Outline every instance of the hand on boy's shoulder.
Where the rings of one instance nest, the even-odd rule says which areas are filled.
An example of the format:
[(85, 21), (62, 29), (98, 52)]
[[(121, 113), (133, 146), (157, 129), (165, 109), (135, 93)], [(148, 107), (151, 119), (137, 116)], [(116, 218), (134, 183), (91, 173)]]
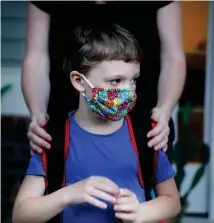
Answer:
[(163, 149), (166, 153), (168, 141), (168, 137), (170, 132), (169, 126), (168, 125), (171, 114), (163, 107), (155, 107), (152, 111), (151, 117), (152, 121), (156, 122), (157, 124), (149, 133), (148, 131), (147, 137), (152, 139), (148, 142), (148, 146), (150, 147), (154, 147), (155, 150)]
[(30, 142), (31, 152), (32, 155), (34, 153), (32, 152), (41, 153), (42, 153), (43, 149), (50, 149), (50, 146), (49, 141), (51, 141), (51, 137), (44, 129), (47, 124), (49, 118), (47, 113), (46, 113), (39, 111), (35, 113), (34, 113), (31, 119), (31, 122), (30, 122), (28, 131), (27, 136)]

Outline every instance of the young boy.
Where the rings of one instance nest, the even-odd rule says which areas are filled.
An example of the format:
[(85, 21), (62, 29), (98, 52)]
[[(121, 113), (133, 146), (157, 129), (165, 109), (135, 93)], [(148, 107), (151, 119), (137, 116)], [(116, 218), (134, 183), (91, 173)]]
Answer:
[(158, 150), (158, 161), (156, 173), (156, 186), (157, 198), (145, 203), (145, 192), (138, 179), (138, 162), (130, 138), (127, 122), (124, 116), (134, 108), (136, 100), (136, 80), (140, 73), (140, 67), (141, 53), (140, 48), (136, 40), (128, 31), (117, 25), (110, 25), (102, 29), (98, 27), (90, 29), (81, 27), (77, 28), (72, 36), (76, 40), (76, 44), (67, 60), (66, 64), (70, 70), (70, 79), (73, 86), (79, 93), (79, 106), (77, 110), (69, 113), (71, 131), (69, 152), (66, 162), (65, 172), (66, 176), (66, 186), (51, 194), (45, 196), (45, 174), (40, 155), (34, 154), (31, 159), (26, 175), (15, 202), (13, 213), (13, 222), (45, 222), (62, 212), (62, 223), (72, 222), (77, 223), (113, 223), (116, 219), (120, 219), (124, 222), (138, 223), (143, 222), (157, 222), (175, 216), (180, 210), (179, 197), (173, 177), (174, 172), (164, 152)]

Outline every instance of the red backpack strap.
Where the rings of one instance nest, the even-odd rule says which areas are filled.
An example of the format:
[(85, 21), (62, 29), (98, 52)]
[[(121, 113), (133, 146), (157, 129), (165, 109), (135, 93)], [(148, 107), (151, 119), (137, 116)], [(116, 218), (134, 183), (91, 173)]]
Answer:
[(133, 129), (131, 120), (129, 116), (127, 114), (126, 119), (126, 120), (128, 124), (129, 132), (131, 140), (135, 153), (137, 157), (138, 165), (138, 174), (140, 183), (143, 188), (144, 188), (144, 182), (141, 171), (141, 167), (140, 163), (138, 150), (135, 138)]
[(128, 124), (130, 136), (132, 143), (134, 149), (138, 159), (138, 174), (141, 185), (145, 190), (146, 191), (148, 191), (148, 197), (149, 195), (149, 190), (154, 186), (156, 173), (157, 159), (157, 152), (153, 149), (148, 147), (147, 144), (149, 140), (146, 136), (147, 132), (151, 130), (151, 128), (155, 126), (155, 123), (151, 123), (151, 120), (149, 116), (147, 120), (143, 119), (143, 123), (140, 122), (139, 115), (137, 116), (136, 114), (131, 116), (127, 115), (126, 118)]
[(70, 120), (68, 117), (65, 122), (65, 137), (64, 152), (64, 174), (62, 183), (62, 187), (65, 187), (66, 179), (65, 166), (66, 168), (66, 160), (69, 152), (70, 136)]
[[(156, 150), (154, 153), (154, 169), (152, 177), (152, 181), (155, 181), (156, 177), (156, 171), (158, 160), (158, 154)], [(152, 128), (155, 128), (157, 124), (157, 123), (152, 121), (151, 124)]]
[[(70, 120), (71, 119), (67, 118), (64, 125), (64, 146), (63, 144), (64, 148), (64, 171), (65, 169), (65, 165), (69, 150), (70, 128)], [(45, 151), (47, 150), (43, 151), (42, 156), (42, 162), (45, 174), (46, 174), (45, 183), (45, 187), (48, 188), (48, 181), (49, 177), (48, 172), (48, 164), (47, 155), (47, 151)], [(63, 174), (63, 178), (62, 182), (61, 187), (64, 187), (65, 185), (65, 170)]]
[(47, 166), (47, 160), (46, 151), (43, 151), (42, 154), (42, 162), (44, 170), (46, 176), (45, 181), (45, 187), (47, 190), (48, 186), (48, 181)]
[[(52, 136), (51, 146), (51, 150), (47, 150), (42, 153), (42, 161), (46, 175), (45, 183), (47, 191), (49, 194), (65, 186), (65, 167), (66, 159), (68, 155), (69, 148), (70, 130), (70, 120), (66, 115), (66, 119), (65, 117), (60, 117), (52, 119), (50, 119), (46, 129), (48, 133)], [(48, 223), (59, 223), (61, 222), (61, 218), (60, 213), (53, 218), (48, 221)]]

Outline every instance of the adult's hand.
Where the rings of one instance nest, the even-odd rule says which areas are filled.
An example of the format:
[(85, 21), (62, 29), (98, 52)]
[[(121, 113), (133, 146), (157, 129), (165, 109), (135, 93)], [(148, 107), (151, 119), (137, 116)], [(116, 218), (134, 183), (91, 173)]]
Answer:
[(33, 115), (30, 123), (27, 135), (30, 142), (31, 152), (32, 155), (34, 153), (32, 152), (42, 153), (43, 149), (50, 149), (51, 147), (50, 143), (49, 143), (52, 139), (50, 135), (45, 131), (45, 127), (47, 124), (49, 118), (47, 113), (41, 112), (37, 112), (37, 113)]
[(170, 112), (162, 106), (160, 107), (156, 107), (152, 110), (152, 114), (151, 117), (152, 121), (156, 122), (157, 124), (152, 130), (148, 132), (147, 137), (152, 139), (148, 142), (148, 146), (150, 147), (154, 147), (155, 150), (163, 149), (164, 152), (168, 151), (167, 150), (168, 138), (170, 131), (168, 124), (171, 116)]

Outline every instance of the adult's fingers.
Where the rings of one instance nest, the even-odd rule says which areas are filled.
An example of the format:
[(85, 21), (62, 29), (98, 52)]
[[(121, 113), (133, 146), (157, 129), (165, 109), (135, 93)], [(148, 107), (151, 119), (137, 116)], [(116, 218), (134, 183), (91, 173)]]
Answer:
[(163, 149), (164, 152), (166, 152), (168, 148), (168, 145), (166, 145)]
[[(40, 137), (35, 134), (31, 133), (33, 132), (28, 132), (28, 139), (34, 144), (38, 147), (45, 149), (50, 149), (51, 145), (46, 141), (44, 140)], [(33, 149), (35, 152), (34, 148)]]
[(31, 153), (32, 156), (34, 151), (35, 152), (41, 154), (43, 152), (42, 148), (36, 145), (30, 141)]
[(163, 140), (153, 148), (156, 150), (157, 150), (165, 148), (168, 142), (168, 138), (166, 138)]
[[(165, 140), (169, 140), (168, 139), (169, 132), (167, 128), (166, 129), (161, 131), (158, 135), (154, 136), (148, 143), (148, 145), (150, 148), (152, 147), (159, 146), (157, 145), (161, 143)], [(163, 146), (162, 148), (166, 145), (160, 145)]]
[(150, 131), (147, 133), (147, 136), (148, 138), (153, 137), (159, 134), (164, 128), (163, 124), (159, 122), (158, 122), (156, 126)]
[(37, 123), (33, 121), (33, 123), (32, 121), (29, 127), (29, 132), (33, 132), (31, 133), (35, 134), (40, 137), (47, 141), (51, 141), (52, 138), (51, 137), (45, 130), (44, 128), (40, 127)]

